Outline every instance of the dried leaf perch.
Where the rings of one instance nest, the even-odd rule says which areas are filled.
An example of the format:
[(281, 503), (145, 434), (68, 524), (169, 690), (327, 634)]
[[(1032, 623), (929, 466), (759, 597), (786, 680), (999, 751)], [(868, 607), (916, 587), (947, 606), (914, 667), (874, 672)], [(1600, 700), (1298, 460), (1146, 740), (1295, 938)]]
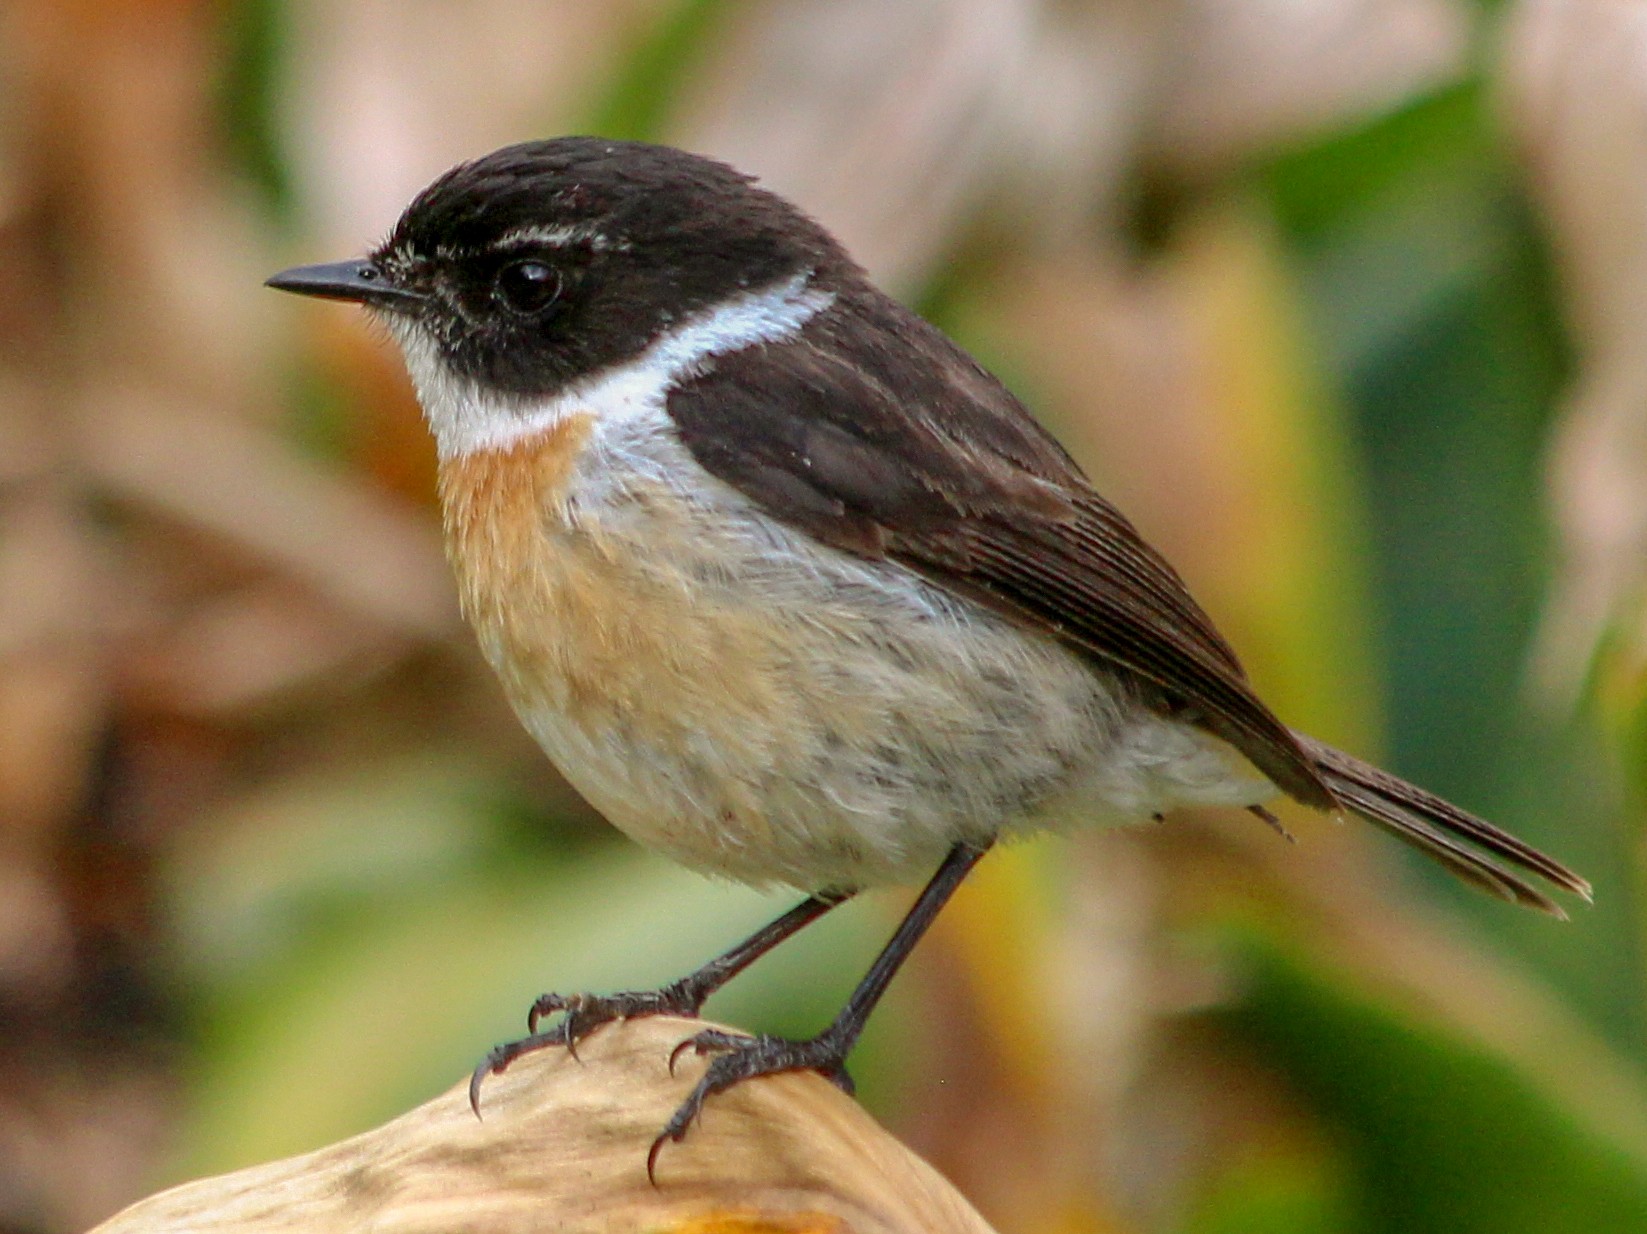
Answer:
[(989, 1227), (951, 1186), (828, 1082), (813, 1073), (781, 1075), (746, 1084), (720, 1096), (681, 1144), (667, 1146), (659, 1160), (657, 1187), (647, 1183), (646, 1150), (704, 1065), (686, 1054), (671, 1078), (666, 1061), (672, 1048), (702, 1024), (659, 1017), (610, 1026), (580, 1044), (578, 1061), (555, 1049), (527, 1056), (484, 1087), (483, 1120), (474, 1118), (463, 1084), (375, 1130), (302, 1156), (180, 1186), (134, 1205), (98, 1228), (93, 1234), (152, 1234), (210, 1230), (217, 1234), (272, 1234), (372, 1230), (385, 1234), (539, 1234), (543, 1231), (690, 1231), (695, 1234), (924, 1232), (928, 1234), (989, 1234)]

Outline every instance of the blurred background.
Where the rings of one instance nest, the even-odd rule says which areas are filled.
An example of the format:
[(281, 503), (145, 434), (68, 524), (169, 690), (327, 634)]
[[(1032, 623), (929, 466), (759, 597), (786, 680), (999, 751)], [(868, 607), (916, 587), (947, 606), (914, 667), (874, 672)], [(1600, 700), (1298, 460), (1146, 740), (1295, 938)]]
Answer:
[[(854, 1060), (864, 1102), (959, 1185), (1005, 1234), (1603, 1233), (1647, 1230), (1647, 992), (1643, 846), (1647, 759), (1647, 6), (1615, 0), (472, 0), (10, 0), (0, 11), (0, 1233), (69, 1234), (162, 1184), (317, 1146), (382, 1120), (456, 1082), (542, 991), (653, 985), (692, 968), (792, 900), (709, 884), (634, 849), (579, 804), (512, 720), (456, 617), (432, 506), (433, 455), (397, 359), (359, 313), (261, 290), (279, 267), (362, 254), (435, 173), (506, 142), (573, 131), (668, 141), (734, 161), (821, 216), (878, 276), (1003, 374), (1187, 576), (1283, 715), (1510, 826), (1592, 877), (1598, 901), (1564, 926), (1474, 895), (1365, 828), (1290, 813), (1295, 846), (1241, 815), (1025, 844), (990, 857), (923, 947)], [(761, 963), (710, 1008), (740, 1026), (806, 1034), (826, 1023), (908, 899), (869, 895)]]

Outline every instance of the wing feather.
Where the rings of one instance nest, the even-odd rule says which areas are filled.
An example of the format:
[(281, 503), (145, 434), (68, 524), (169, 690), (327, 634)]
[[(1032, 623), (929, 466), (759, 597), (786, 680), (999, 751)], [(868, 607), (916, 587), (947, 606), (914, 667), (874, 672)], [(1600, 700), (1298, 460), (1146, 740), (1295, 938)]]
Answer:
[(1527, 873), (1588, 898), (1589, 884), (1558, 862), (1489, 823), (1372, 766), (1285, 727), (1253, 693), (1235, 654), (1173, 570), (1003, 386), (932, 327), (873, 290), (857, 290), (792, 339), (723, 357), (669, 394), (667, 407), (684, 444), (702, 466), (780, 519), (825, 543), (863, 556), (897, 562), (938, 584), (1062, 640), (1102, 665), (1146, 703), (1225, 738), (1288, 795), (1320, 809), (1347, 808), (1427, 853), (1460, 877), (1503, 898), (1559, 915), (1559, 906), (1522, 876)]
[(1194, 722), (1230, 742), (1286, 793), (1317, 808), (1336, 809), (1339, 803), (1296, 738), (1254, 694), (1232, 650), (1174, 572), (1122, 514), (1095, 492), (1075, 464), (1010, 393), (940, 334), (889, 301), (860, 296), (791, 340), (735, 353), (671, 391), (666, 404), (683, 442), (700, 464), (781, 519), (826, 543), (855, 553), (897, 561), (937, 583), (1051, 633), (1103, 664), (1153, 705)]

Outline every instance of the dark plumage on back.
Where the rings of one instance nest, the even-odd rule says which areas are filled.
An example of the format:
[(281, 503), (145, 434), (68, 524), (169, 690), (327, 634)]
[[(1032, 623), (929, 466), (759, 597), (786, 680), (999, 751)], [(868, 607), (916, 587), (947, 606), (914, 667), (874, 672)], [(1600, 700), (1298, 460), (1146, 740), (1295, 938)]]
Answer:
[(1091, 486), (1071, 459), (1004, 388), (937, 330), (863, 283), (850, 289), (794, 339), (725, 359), (671, 393), (666, 404), (684, 443), (704, 467), (820, 541), (866, 556), (892, 558), (946, 587), (1052, 634), (1094, 658), (1148, 702), (1227, 739), (1285, 792), (1319, 809), (1340, 807), (1293, 735), (1253, 693), (1233, 653), (1173, 570)]

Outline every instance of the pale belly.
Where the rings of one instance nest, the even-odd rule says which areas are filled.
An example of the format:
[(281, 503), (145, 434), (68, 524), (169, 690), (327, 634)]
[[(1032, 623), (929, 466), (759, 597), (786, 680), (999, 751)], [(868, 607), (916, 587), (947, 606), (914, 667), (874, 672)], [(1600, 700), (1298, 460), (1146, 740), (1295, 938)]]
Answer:
[(618, 828), (685, 865), (747, 882), (817, 889), (923, 879), (955, 842), (1082, 821), (1125, 822), (1189, 803), (1245, 804), (1274, 792), (1217, 740), (1148, 712), (1118, 691), (1109, 677), (1051, 639), (1024, 630), (899, 568), (824, 549), (761, 518), (742, 498), (701, 472), (671, 440), (602, 442), (594, 424), (573, 421), (526, 447), (448, 462), (442, 472), (449, 542), (466, 612), (519, 717), (574, 786)]

